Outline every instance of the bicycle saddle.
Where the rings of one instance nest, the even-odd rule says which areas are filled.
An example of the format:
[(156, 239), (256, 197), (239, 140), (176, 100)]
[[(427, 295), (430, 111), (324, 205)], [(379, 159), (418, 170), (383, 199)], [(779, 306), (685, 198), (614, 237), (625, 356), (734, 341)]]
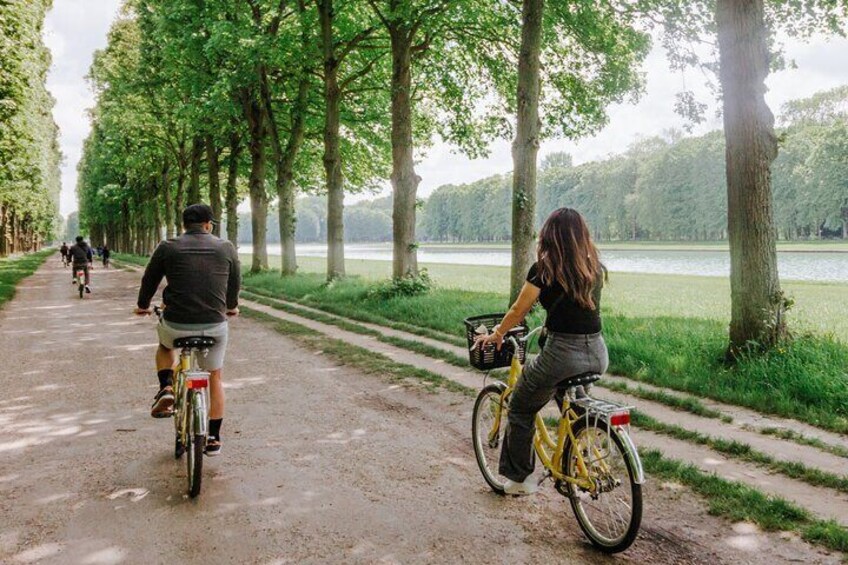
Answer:
[(178, 338), (174, 340), (174, 347), (182, 349), (186, 348), (197, 349), (209, 348), (216, 344), (215, 338), (207, 336), (190, 336), (188, 337)]
[(593, 383), (601, 379), (601, 375), (594, 372), (586, 372), (568, 378), (560, 383), (559, 388), (565, 389)]

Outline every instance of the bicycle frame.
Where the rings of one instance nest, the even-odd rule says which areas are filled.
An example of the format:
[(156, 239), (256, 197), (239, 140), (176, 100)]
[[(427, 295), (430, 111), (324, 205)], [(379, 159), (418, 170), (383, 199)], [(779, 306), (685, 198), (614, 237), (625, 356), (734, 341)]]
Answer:
[[(563, 401), (563, 409), (557, 428), (556, 438), (552, 438), (541, 415), (537, 413), (535, 420), (536, 432), (533, 439), (534, 449), (542, 464), (554, 479), (573, 484), (592, 493), (597, 490), (597, 485), (590, 474), (581, 450), (575, 449), (577, 476), (568, 476), (562, 472), (562, 460), (566, 445), (566, 441), (576, 444), (576, 439), (573, 433), (573, 425), (581, 417), (571, 407), (567, 397)], [(522, 366), (518, 358), (514, 356), (511, 363), (506, 387), (501, 396), (501, 406), (504, 406), (507, 398), (513, 391), (522, 372)], [(626, 433), (618, 434), (628, 448), (625, 456), (631, 459), (636, 472), (635, 483), (640, 484), (644, 481), (642, 467), (632, 441)], [(599, 466), (602, 473), (607, 472), (608, 467), (597, 447), (592, 445), (594, 465)], [(503, 410), (498, 410), (492, 429), (489, 433), (489, 441), (493, 440), (500, 428)], [(608, 425), (611, 434), (612, 427)]]

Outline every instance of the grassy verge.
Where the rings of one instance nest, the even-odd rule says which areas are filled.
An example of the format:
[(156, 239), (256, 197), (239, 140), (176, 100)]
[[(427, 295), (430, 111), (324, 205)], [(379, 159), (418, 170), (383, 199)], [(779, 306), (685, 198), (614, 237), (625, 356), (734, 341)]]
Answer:
[[(692, 318), (623, 316), (605, 312), (605, 337), (610, 350), (611, 371), (640, 381), (803, 421), (841, 433), (848, 433), (848, 346), (830, 337), (801, 335), (790, 344), (767, 355), (742, 360), (736, 367), (728, 368), (722, 361), (726, 340), (726, 326), (718, 321)], [(505, 295), (437, 287), (426, 295), (380, 299), (369, 295), (370, 282), (354, 276), (327, 286), (319, 274), (282, 278), (276, 272), (245, 276), (245, 285), (252, 290), (298, 302), (341, 316), (404, 329), (419, 328), (417, 334), (427, 330), (454, 336), (453, 343), (464, 344), (462, 319), (470, 315), (504, 311)], [(531, 326), (541, 323), (540, 312), (530, 315)]]
[(689, 464), (663, 457), (658, 450), (643, 450), (641, 456), (645, 470), (654, 477), (677, 482), (689, 487), (706, 500), (711, 514), (724, 517), (734, 521), (751, 521), (767, 531), (795, 531), (808, 541), (833, 550), (844, 552), (848, 551), (848, 531), (836, 522), (815, 519), (806, 511), (782, 499), (765, 495), (761, 491), (738, 482), (725, 480), (713, 474), (706, 473)]
[(471, 396), (476, 395), (477, 391), (456, 383), (432, 372), (409, 365), (396, 362), (385, 356), (325, 335), (296, 323), (288, 322), (248, 308), (243, 308), (244, 316), (271, 324), (275, 330), (305, 346), (322, 351), (326, 355), (342, 365), (349, 366), (368, 374), (384, 377), (394, 381), (413, 380), (423, 382), (431, 392), (441, 388)]
[(848, 458), (848, 449), (840, 446), (827, 443), (817, 438), (808, 436), (785, 428), (763, 428), (755, 430), (760, 433), (799, 444), (813, 447), (841, 457)]
[(719, 419), (726, 423), (732, 423), (732, 418), (717, 411), (706, 407), (700, 400), (694, 397), (681, 397), (661, 391), (655, 391), (646, 389), (640, 386), (633, 388), (624, 383), (618, 382), (602, 382), (597, 382), (597, 385), (610, 390), (630, 395), (639, 398), (663, 404), (677, 410), (691, 413), (698, 416), (714, 419)]
[(117, 261), (135, 265), (137, 266), (146, 267), (149, 260), (149, 257), (140, 256), (136, 255), (121, 253), (112, 253), (111, 259)]
[[(729, 282), (726, 278), (700, 276), (613, 272), (604, 294), (604, 303), (609, 313), (640, 317), (654, 317), (663, 316), (703, 318), (728, 323), (730, 314), (730, 293)], [(790, 314), (793, 324), (801, 331), (811, 331), (822, 334), (831, 333), (848, 344), (848, 301), (843, 300), (848, 288), (847, 284), (791, 281), (782, 281), (782, 288), (797, 301)], [(496, 266), (476, 266), (432, 263), (423, 265), (440, 288), (492, 293), (503, 295), (508, 294), (509, 268)], [(385, 280), (391, 276), (391, 262), (383, 261), (351, 259), (346, 261), (346, 268), (349, 275), (360, 277), (368, 281)], [(321, 281), (326, 268), (326, 259), (301, 256), (299, 260), (300, 274), (317, 274)], [(243, 264), (249, 264), (249, 255), (243, 255)], [(272, 256), (272, 262), (280, 259)]]
[(42, 251), (14, 257), (0, 259), (0, 307), (13, 298), (15, 293), (17, 284), (23, 279), (34, 273), (45, 261), (48, 257), (57, 253), (56, 249), (47, 249)]
[(433, 358), (442, 360), (452, 365), (463, 368), (469, 368), (468, 360), (443, 349), (418, 342), (392, 336), (387, 336), (376, 330), (371, 329), (338, 317), (294, 306), (248, 292), (243, 292), (242, 296), (247, 299), (292, 314), (337, 327), (341, 329), (362, 335), (368, 335), (382, 342)]
[(748, 444), (711, 437), (702, 433), (663, 423), (637, 410), (633, 410), (631, 414), (633, 424), (641, 428), (682, 440), (705, 446), (734, 459), (756, 464), (769, 470), (806, 483), (815, 486), (830, 488), (843, 493), (848, 493), (848, 477), (840, 476), (813, 468), (808, 467), (800, 463), (777, 460), (766, 454), (751, 448)]

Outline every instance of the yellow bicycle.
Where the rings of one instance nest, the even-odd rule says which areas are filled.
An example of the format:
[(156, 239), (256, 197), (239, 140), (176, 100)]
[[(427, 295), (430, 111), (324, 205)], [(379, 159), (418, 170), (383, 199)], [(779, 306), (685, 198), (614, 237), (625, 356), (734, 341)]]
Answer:
[[(637, 536), (642, 516), (642, 499), (641, 486), (644, 476), (639, 455), (629, 435), (630, 407), (588, 397), (575, 398), (575, 387), (588, 385), (600, 379), (600, 375), (587, 373), (569, 378), (561, 384), (562, 404), (558, 417), (546, 418), (537, 413), (535, 422), (534, 449), (546, 472), (539, 483), (551, 478), (557, 491), (569, 500), (581, 529), (594, 545), (606, 553), (616, 553), (627, 549)], [(496, 493), (504, 494), (504, 477), (498, 472), (498, 463), (508, 416), (510, 396), (520, 377), (522, 369), (521, 358), (527, 341), (540, 327), (524, 337), (526, 330), (521, 328), (516, 332), (510, 331), (503, 349), (511, 346), (509, 375), (506, 382), (493, 381), (481, 390), (474, 405), (472, 429), (474, 450), (478, 464), (485, 480)]]

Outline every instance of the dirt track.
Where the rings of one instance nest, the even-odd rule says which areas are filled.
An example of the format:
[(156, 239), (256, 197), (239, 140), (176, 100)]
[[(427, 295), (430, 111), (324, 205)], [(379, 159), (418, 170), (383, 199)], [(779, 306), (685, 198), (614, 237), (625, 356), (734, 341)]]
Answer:
[(0, 350), (2, 354), (0, 430), (0, 562), (107, 563), (251, 563), (352, 562), (509, 563), (534, 562), (757, 563), (838, 561), (797, 540), (758, 533), (748, 524), (731, 525), (706, 513), (704, 503), (678, 486), (647, 483), (644, 531), (631, 550), (616, 559), (601, 558), (583, 539), (565, 501), (551, 489), (531, 499), (503, 499), (487, 491), (476, 467), (469, 442), (470, 399), (452, 392), (428, 393), (413, 384), (399, 386), (343, 368), (314, 351), (308, 351), (256, 321), (234, 321), (225, 376), (228, 386), (228, 412), (223, 431), (224, 455), (206, 462), (204, 490), (197, 500), (184, 499), (184, 466), (171, 458), (172, 426), (150, 418), (147, 410), (156, 385), (151, 365), (155, 339), (153, 322), (130, 316), (139, 275), (122, 271), (93, 272), (94, 294), (82, 302), (74, 296), (69, 273), (54, 259), (21, 286), (17, 298), (0, 311)]

